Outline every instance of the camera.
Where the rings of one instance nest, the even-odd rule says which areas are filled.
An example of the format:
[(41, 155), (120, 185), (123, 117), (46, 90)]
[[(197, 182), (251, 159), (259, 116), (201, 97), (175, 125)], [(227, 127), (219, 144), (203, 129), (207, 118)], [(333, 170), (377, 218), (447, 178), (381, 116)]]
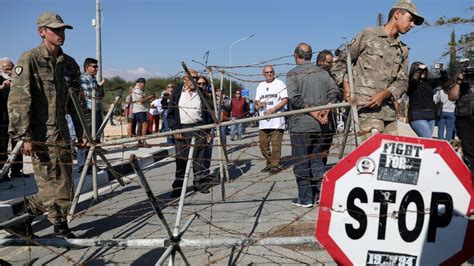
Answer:
[(443, 69), (443, 65), (444, 67), (443, 63), (435, 63), (434, 65), (434, 69), (439, 70)]

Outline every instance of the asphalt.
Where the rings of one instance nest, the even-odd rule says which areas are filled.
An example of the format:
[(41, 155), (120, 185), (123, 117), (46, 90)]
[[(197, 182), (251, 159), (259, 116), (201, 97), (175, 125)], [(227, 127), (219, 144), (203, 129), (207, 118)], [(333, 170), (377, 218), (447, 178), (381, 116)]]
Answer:
[[(135, 154), (142, 168), (148, 165), (164, 159), (174, 152), (174, 145), (166, 145), (166, 139), (162, 137), (148, 140), (151, 148), (141, 148), (137, 147), (136, 142), (118, 146), (104, 147), (105, 156), (116, 172), (123, 176), (130, 174), (133, 172), (129, 162), (129, 158), (131, 154)], [(10, 184), (14, 187), (10, 189), (2, 189), (0, 193), (0, 222), (8, 220), (20, 212), (23, 206), (24, 198), (34, 194), (38, 191), (31, 162), (31, 157), (24, 156), (23, 171), (29, 177), (23, 178), (14, 178), (10, 181), (3, 184)], [(100, 189), (106, 186), (118, 184), (111, 172), (107, 170), (104, 163), (98, 160), (97, 184)], [(92, 175), (87, 175), (84, 182), (82, 193), (86, 196), (82, 196), (80, 202), (87, 200), (92, 196), (91, 192), (93, 188)], [(77, 159), (74, 157), (73, 168), (74, 192), (76, 190), (80, 177), (81, 173), (77, 171)], [(110, 128), (106, 132), (111, 132), (114, 130)]]
[[(231, 163), (229, 169), (231, 178), (225, 182), (225, 190), (219, 185), (211, 188), (211, 194), (194, 193), (190, 185), (185, 200), (181, 225), (196, 213), (198, 217), (193, 221), (183, 238), (195, 241), (206, 241), (251, 237), (261, 240), (269, 237), (314, 236), (314, 230), (318, 215), (318, 206), (307, 208), (295, 207), (290, 203), (297, 193), (292, 167), (289, 134), (285, 132), (282, 149), (282, 163), (285, 167), (283, 171), (274, 175), (259, 172), (265, 165), (258, 146), (258, 129), (250, 128), (245, 137), (238, 141), (228, 141), (227, 154)], [(134, 240), (167, 238), (166, 231), (160, 226), (160, 222), (136, 176), (131, 174), (125, 178), (128, 185), (121, 187), (105, 173), (107, 177), (100, 190), (100, 200), (91, 202), (91, 192), (84, 193), (82, 205), (70, 226), (79, 238), (95, 240), (99, 242), (109, 239), (119, 239)], [(225, 245), (207, 248), (183, 246), (183, 251), (192, 265), (218, 265), (227, 264), (234, 265), (279, 264), (336, 265), (323, 247), (316, 243), (287, 246), (242, 246), (230, 247)], [(105, 248), (93, 247), (82, 249), (45, 249), (45, 247), (11, 247), (0, 248), (0, 258), (16, 265), (32, 264), (65, 265), (76, 263), (83, 263), (89, 265), (147, 265), (154, 264), (164, 252), (164, 248), (138, 247)], [(149, 142), (153, 144), (151, 149), (138, 148), (134, 146), (118, 147), (108, 150), (106, 157), (117, 167), (125, 172), (130, 154), (135, 154), (139, 157), (140, 165), (164, 216), (170, 227), (175, 222), (178, 209), (177, 201), (170, 198), (171, 183), (174, 179), (173, 147), (159, 146), (165, 139), (156, 139)], [(48, 239), (51, 233), (51, 226), (46, 222), (38, 221), (34, 226), (35, 234)], [(407, 124), (399, 122), (399, 134), (406, 136), (415, 136)], [(338, 144), (339, 140), (335, 140), (329, 163), (337, 163)], [(215, 146), (211, 168), (212, 173), (218, 169), (218, 152)], [(354, 145), (348, 145), (346, 153), (354, 149)], [(184, 263), (177, 255), (177, 265)], [(21, 198), (25, 193), (18, 193)]]
[[(170, 146), (166, 144), (166, 139), (162, 137), (148, 140), (151, 148), (138, 148), (135, 142), (120, 146), (105, 147), (105, 156), (113, 167), (115, 171), (125, 176), (133, 172), (128, 160), (131, 154), (135, 154), (142, 168), (166, 158), (170, 155), (174, 154), (174, 146)], [(0, 223), (10, 219), (22, 209), (24, 198), (37, 192), (37, 188), (34, 176), (30, 157), (25, 156), (23, 170), (29, 177), (25, 178), (14, 178), (9, 183), (14, 187), (11, 189), (2, 189), (0, 195)], [(97, 184), (99, 188), (111, 185), (118, 184), (111, 172), (106, 170), (105, 165), (99, 161), (99, 169), (97, 177)], [(88, 193), (93, 190), (92, 175), (87, 175), (81, 192), (87, 196), (81, 197), (81, 201), (88, 200), (92, 194)], [(416, 136), (408, 124), (401, 121), (398, 122), (399, 134), (405, 136)], [(76, 191), (80, 176), (80, 172), (77, 172), (77, 161), (74, 157), (73, 168), (74, 191)], [(107, 126), (105, 132), (106, 136), (116, 136), (117, 130), (119, 130), (118, 126), (113, 127)], [(350, 152), (354, 147), (348, 146), (345, 152)], [(119, 131), (123, 131), (123, 125)]]

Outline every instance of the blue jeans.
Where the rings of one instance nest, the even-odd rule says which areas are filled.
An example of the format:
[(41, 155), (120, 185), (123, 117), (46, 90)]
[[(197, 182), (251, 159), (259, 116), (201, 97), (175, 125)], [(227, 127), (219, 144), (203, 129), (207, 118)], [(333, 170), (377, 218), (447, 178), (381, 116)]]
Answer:
[[(162, 112), (162, 127), (161, 132), (167, 132), (171, 129), (169, 129), (167, 117), (168, 117), (168, 110), (170, 109), (167, 109)], [(172, 144), (174, 143), (171, 137), (169, 135), (167, 138), (167, 142), (168, 144)]]
[(222, 145), (226, 145), (226, 127), (222, 126), (220, 128), (221, 144)]
[(435, 121), (434, 119), (432, 120), (417, 120), (410, 122), (410, 126), (416, 134), (418, 137), (431, 138), (433, 137), (434, 125), (435, 125)]
[(290, 134), (292, 150), (292, 156), (295, 163), (294, 166), (293, 171), (295, 175), (298, 188), (298, 194), (299, 202), (303, 204), (314, 204), (314, 200), (319, 190), (320, 182), (324, 173), (325, 169), (322, 155), (323, 145), (323, 138), (320, 132), (315, 132), (309, 133), (303, 132), (293, 133)]
[(455, 116), (454, 112), (445, 112), (443, 111), (441, 116), (438, 122), (438, 139), (443, 139), (449, 141), (453, 139), (454, 135)]
[[(235, 139), (235, 138), (236, 133), (238, 137), (241, 137), (243, 134), (243, 125), (241, 124), (233, 124), (231, 127), (231, 138), (234, 139)], [(234, 118), (232, 119), (236, 119), (238, 118)]]

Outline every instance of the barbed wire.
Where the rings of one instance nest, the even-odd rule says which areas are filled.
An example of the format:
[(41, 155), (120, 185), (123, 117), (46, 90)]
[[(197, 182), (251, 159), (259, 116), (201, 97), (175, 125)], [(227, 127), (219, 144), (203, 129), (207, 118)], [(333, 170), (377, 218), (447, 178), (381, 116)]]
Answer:
[[(242, 220), (254, 220), (253, 228), (257, 228), (262, 214), (268, 213), (265, 204), (274, 204), (273, 202), (262, 199), (262, 195), (268, 195), (279, 194), (275, 200), (287, 202), (290, 198), (294, 198), (294, 191), (298, 188), (291, 168), (295, 162), (308, 158), (303, 157), (286, 155), (282, 171), (277, 174), (272, 174), (249, 171), (257, 164), (267, 160), (260, 153), (258, 136), (254, 136), (248, 131), (248, 139), (219, 145), (214, 142), (208, 145), (195, 145), (195, 148), (206, 148), (211, 147), (217, 150), (224, 147), (227, 152), (234, 156), (228, 160), (232, 175), (227, 177), (226, 185), (231, 187), (223, 199), (214, 198), (214, 193), (210, 193), (209, 197), (198, 196), (192, 193), (188, 197), (193, 200), (186, 203), (183, 218), (188, 218), (197, 213), (197, 222), (205, 226), (208, 230), (195, 229), (191, 227), (190, 231), (209, 238), (220, 235), (241, 237), (254, 236), (261, 239), (274, 235), (277, 230), (276, 226), (260, 230), (257, 235), (251, 230), (242, 226), (236, 228), (236, 215)], [(146, 200), (140, 184), (132, 177), (125, 188), (116, 187), (97, 205), (92, 200), (87, 207), (74, 215), (74, 219), (100, 218), (119, 219), (127, 219), (127, 222), (141, 224), (149, 220), (156, 220), (153, 209)], [(176, 179), (173, 172), (162, 172), (153, 174), (147, 171), (146, 176), (148, 180), (168, 185), (168, 187), (160, 186), (158, 191), (154, 191), (165, 216), (170, 217), (176, 213), (177, 202), (160, 196), (172, 193), (171, 183)], [(293, 55), (287, 55), (252, 64), (228, 67), (224, 66), (209, 66), (229, 77), (245, 82), (262, 82), (245, 78), (259, 77), (263, 74), (245, 74), (229, 71), (236, 69), (247, 69), (260, 68), (269, 64), (276, 66), (295, 66), (291, 63), (278, 62), (293, 57)], [(264, 247), (275, 258), (268, 258), (269, 262), (278, 263), (280, 259), (300, 263), (314, 262), (318, 260), (298, 250), (297, 254), (302, 258), (295, 258), (268, 247)], [(313, 207), (286, 218), (281, 214), (276, 218), (283, 227), (278, 227), (278, 232), (286, 230), (296, 224), (302, 223), (305, 216), (315, 211)], [(85, 257), (86, 251), (78, 260), (48, 247), (36, 244), (46, 249), (51, 253), (64, 258), (69, 262), (76, 263), (87, 262), (104, 255), (104, 251), (97, 252)], [(223, 248), (211, 249), (206, 247), (205, 252), (208, 256), (208, 263), (220, 263), (231, 257)], [(338, 140), (344, 136), (342, 132), (336, 130), (336, 134), (328, 133), (321, 134), (321, 140), (333, 139), (331, 150), (336, 150), (342, 147)], [(69, 141), (63, 140), (54, 143), (35, 141), (35, 145), (53, 145), (60, 151), (72, 153)], [(213, 169), (216, 176), (221, 162), (226, 162), (224, 158), (218, 158), (217, 151), (212, 151), (213, 157), (209, 158), (211, 166), (209, 170)], [(144, 238), (151, 238), (159, 234), (163, 234), (164, 230), (155, 223), (153, 228), (142, 233)], [(120, 123), (120, 134), (106, 134), (105, 139), (125, 139), (123, 124)], [(287, 136), (299, 134), (284, 132), (281, 145), (283, 148), (293, 146)], [(330, 151), (326, 154), (312, 154), (312, 156), (327, 157), (337, 162), (339, 159), (336, 153)], [(261, 256), (257, 254), (253, 254), (248, 246), (237, 250), (238, 254), (243, 254), (247, 256)], [(133, 145), (122, 145), (107, 147), (120, 149), (122, 153), (120, 160), (124, 161), (125, 150)], [(182, 159), (186, 160), (187, 156), (179, 156), (175, 153), (167, 155), (170, 160)], [(237, 206), (240, 202), (245, 200), (256, 205), (251, 208), (245, 205)], [(349, 143), (353, 143), (357, 134), (353, 132), (348, 135)], [(180, 110), (192, 117), (189, 113), (196, 109), (190, 108), (181, 108)], [(232, 262), (236, 264), (242, 261), (243, 255), (238, 255)], [(127, 238), (128, 234), (125, 229), (117, 234)], [(132, 185), (139, 191), (124, 191)], [(289, 208), (281, 208), (278, 213), (287, 213)], [(350, 151), (355, 148), (355, 144), (346, 144)], [(135, 202), (131, 205), (124, 207), (123, 202)], [(241, 165), (249, 165), (247, 170), (240, 169)], [(303, 232), (307, 235), (313, 235), (313, 230)], [(75, 162), (68, 163), (59, 162), (59, 164), (75, 165)], [(99, 167), (100, 161), (90, 163)], [(221, 128), (220, 120), (215, 128)], [(370, 214), (370, 217), (377, 217), (379, 214)], [(422, 214), (428, 214), (429, 210), (424, 210)], [(199, 128), (199, 132), (209, 132)], [(128, 175), (120, 174), (124, 179)], [(123, 194), (114, 194), (124, 190)], [(221, 205), (230, 206), (222, 209)], [(214, 186), (211, 190), (220, 189)], [(226, 253), (220, 256), (219, 251)], [(265, 184), (260, 188), (256, 185)], [(278, 76), (285, 77), (286, 73)], [(406, 213), (413, 212), (406, 209)], [(322, 177), (313, 177), (320, 180)], [(250, 128), (249, 131), (258, 130)], [(206, 73), (207, 69), (201, 72)]]

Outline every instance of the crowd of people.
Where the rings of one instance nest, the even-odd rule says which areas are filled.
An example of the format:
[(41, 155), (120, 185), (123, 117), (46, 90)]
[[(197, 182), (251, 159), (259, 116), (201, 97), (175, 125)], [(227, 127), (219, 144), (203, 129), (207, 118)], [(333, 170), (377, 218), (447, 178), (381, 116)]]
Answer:
[[(450, 140), (454, 135), (454, 116), (458, 122), (457, 133), (461, 139), (467, 164), (474, 162), (472, 155), (472, 137), (466, 137), (473, 124), (467, 117), (453, 101), (461, 102), (471, 92), (463, 86), (463, 74), (458, 75), (456, 81), (450, 81), (443, 70), (439, 77), (433, 78), (424, 63), (414, 62), (408, 72), (409, 49), (399, 38), (424, 20), (410, 0), (400, 0), (391, 8), (386, 25), (363, 29), (336, 58), (327, 49), (319, 53), (315, 62), (311, 62), (313, 51), (309, 43), (299, 43), (293, 53), (295, 65), (286, 75), (286, 82), (278, 78), (272, 65), (262, 67), (263, 81), (257, 86), (255, 99), (244, 98), (240, 89), (229, 99), (219, 89), (215, 90), (218, 103), (214, 104), (212, 92), (208, 79), (191, 69), (183, 75), (183, 85), (168, 84), (161, 97), (145, 94), (146, 78), (138, 78), (125, 99), (124, 109), (128, 122), (127, 137), (192, 128), (221, 121), (236, 120), (256, 114), (265, 116), (290, 110), (297, 110), (320, 106), (339, 101), (356, 101), (365, 104), (359, 109), (360, 135), (364, 140), (376, 133), (398, 134), (396, 102), (406, 93), (409, 98), (408, 122), (419, 137), (432, 137), (436, 118), (435, 101), (442, 103), (443, 109), (438, 116), (439, 138)], [(38, 193), (25, 199), (25, 211), (34, 216), (48, 212), (48, 219), (54, 226), (54, 235), (63, 238), (74, 238), (66, 219), (72, 198), (72, 160), (69, 143), (70, 136), (66, 119), (68, 113), (76, 130), (77, 144), (83, 148), (78, 151), (78, 171), (82, 170), (87, 143), (82, 127), (77, 121), (77, 113), (83, 112), (86, 117), (96, 116), (96, 127), (84, 129), (98, 131), (103, 119), (104, 80), (98, 81), (96, 77), (98, 62), (95, 58), (85, 58), (82, 75), (76, 62), (62, 50), (66, 29), (72, 29), (57, 13), (42, 13), (38, 20), (38, 33), (43, 41), (39, 46), (23, 53), (15, 66), (11, 60), (1, 59), (2, 71), (0, 93), (2, 102), (0, 118), (1, 140), (0, 163), (5, 161), (9, 141), (23, 140), (23, 155), (31, 156)], [(297, 197), (291, 202), (296, 206), (311, 207), (319, 201), (320, 180), (327, 164), (327, 157), (336, 129), (334, 111), (321, 110), (291, 116), (266, 119), (258, 121), (259, 147), (266, 164), (260, 171), (275, 174), (281, 171), (281, 150), (284, 131), (288, 127), (294, 161), (293, 171), (298, 189)], [(170, 197), (180, 197), (189, 154), (192, 149), (194, 191), (206, 194), (215, 183), (215, 179), (209, 172), (213, 143), (216, 132), (210, 129), (174, 134), (167, 139), (168, 144), (175, 145), (176, 172)], [(245, 135), (245, 124), (236, 123), (231, 126), (230, 141), (239, 141)], [(30, 220), (24, 224), (8, 229), (13, 233), (33, 237)], [(351, 90), (347, 68), (347, 54), (351, 57), (354, 70), (354, 86)], [(81, 99), (81, 110), (76, 110), (68, 103), (69, 96)], [(24, 176), (21, 171), (21, 164), (15, 164), (9, 178)], [(221, 126), (221, 144), (227, 143), (227, 128)], [(137, 146), (147, 148), (151, 146), (144, 140), (140, 140)], [(98, 135), (96, 142), (102, 141)]]

